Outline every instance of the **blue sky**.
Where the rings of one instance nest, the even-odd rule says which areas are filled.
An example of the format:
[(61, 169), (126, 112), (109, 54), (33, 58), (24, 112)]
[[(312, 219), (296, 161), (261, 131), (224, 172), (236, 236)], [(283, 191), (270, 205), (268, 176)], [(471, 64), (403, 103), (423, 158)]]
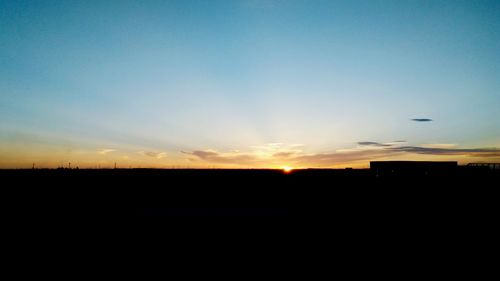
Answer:
[[(71, 161), (85, 166), (108, 165), (117, 161), (128, 166), (193, 166), (277, 167), (281, 165), (335, 167), (365, 165), (372, 159), (444, 159), (465, 162), (500, 160), (500, 122), (498, 116), (500, 105), (500, 6), (499, 1), (286, 1), (282, 0), (200, 1), (0, 1), (0, 167), (26, 167), (33, 162), (52, 167)], [(384, 146), (359, 144), (373, 142), (398, 148), (398, 154)], [(415, 122), (413, 118), (430, 118), (431, 122)], [(423, 152), (411, 148), (433, 148)]]

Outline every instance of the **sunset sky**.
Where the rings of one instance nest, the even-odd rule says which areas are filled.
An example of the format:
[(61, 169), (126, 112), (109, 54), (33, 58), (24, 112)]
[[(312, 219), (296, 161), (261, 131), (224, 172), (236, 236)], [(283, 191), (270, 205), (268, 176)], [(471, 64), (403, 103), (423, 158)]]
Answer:
[(370, 160), (456, 160), (462, 162), (500, 162), (500, 1), (377, 0), (349, 1), (322, 0), (134, 1), (48, 1), (0, 0), (0, 168), (58, 167), (70, 163), (75, 167), (112, 167), (116, 161), (118, 167), (219, 167), (244, 168), (367, 167)]

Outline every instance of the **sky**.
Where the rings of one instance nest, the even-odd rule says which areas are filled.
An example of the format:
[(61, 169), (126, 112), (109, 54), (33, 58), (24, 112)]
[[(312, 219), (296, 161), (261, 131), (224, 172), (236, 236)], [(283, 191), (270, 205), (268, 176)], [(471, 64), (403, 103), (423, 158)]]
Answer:
[(0, 168), (56, 167), (70, 165), (88, 168), (117, 166), (122, 167), (190, 168), (368, 167), (371, 160), (452, 160), (461, 162), (500, 162), (500, 1), (362, 0), (337, 1), (329, 0), (127, 1), (50, 1), (0, 0)]

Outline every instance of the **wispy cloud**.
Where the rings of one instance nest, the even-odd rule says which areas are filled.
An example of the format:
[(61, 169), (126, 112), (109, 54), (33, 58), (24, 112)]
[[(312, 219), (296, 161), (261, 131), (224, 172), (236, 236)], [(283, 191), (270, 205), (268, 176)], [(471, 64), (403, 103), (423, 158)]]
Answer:
[(267, 166), (276, 166), (283, 163), (306, 167), (343, 165), (352, 162), (367, 161), (385, 158), (392, 159), (399, 158), (412, 159), (418, 155), (466, 157), (500, 157), (500, 148), (458, 148), (451, 144), (434, 144), (434, 147), (424, 146), (401, 146), (401, 141), (399, 144), (368, 141), (366, 142), (358, 142), (358, 148), (344, 149), (328, 153), (306, 153), (300, 150), (280, 151), (274, 151), (270, 154), (268, 153), (269, 145), (259, 146), (266, 149), (264, 152), (254, 150), (246, 152), (235, 151), (227, 152), (218, 152), (214, 150), (197, 150), (190, 152), (182, 152), (192, 157), (188, 158), (194, 161), (200, 160), (211, 163), (218, 164), (251, 165), (256, 167)]
[(262, 145), (250, 146), (248, 150), (244, 152), (237, 150), (233, 150), (229, 152), (219, 152), (211, 149), (205, 150), (197, 150), (190, 152), (186, 152), (182, 151), (182, 153), (195, 157), (187, 160), (200, 160), (208, 162), (223, 164), (248, 165), (262, 166), (276, 164), (280, 162), (290, 160), (302, 154), (302, 144), (288, 144), (275, 142)]
[[(270, 144), (262, 146), (253, 146), (265, 150), (263, 151), (254, 150), (246, 153), (239, 152), (237, 153), (232, 152), (222, 153), (212, 150), (198, 150), (190, 152), (181, 152), (188, 155), (194, 156), (198, 159), (208, 162), (226, 164), (246, 165), (250, 164), (262, 166), (284, 163), (296, 164), (298, 166), (303, 166), (332, 165), (347, 162), (384, 157), (389, 155), (398, 154), (399, 152), (384, 150), (377, 146), (369, 149), (355, 149), (338, 152), (319, 154), (305, 154), (301, 149), (291, 149), (289, 145), (277, 144)], [(382, 145), (382, 148), (388, 147), (391, 145)], [(272, 149), (269, 147), (279, 147), (279, 149)], [(285, 146), (287, 150), (282, 150)], [(293, 147), (300, 147), (298, 145)], [(270, 151), (274, 153), (269, 154)]]
[(434, 120), (427, 118), (413, 118), (415, 119), (411, 119), (411, 121), (420, 122), (430, 122)]
[(186, 152), (182, 151), (182, 153), (195, 156), (199, 158), (208, 162), (218, 163), (231, 164), (247, 164), (255, 162), (258, 159), (255, 156), (241, 153), (221, 153), (211, 150), (198, 150), (191, 152)]
[(458, 155), (478, 157), (500, 157), (500, 148), (474, 148), (470, 149), (452, 148), (423, 147), (415, 146), (403, 146), (401, 147), (395, 147), (387, 148), (387, 150), (395, 152), (402, 152), (418, 154), (435, 155)]
[(343, 151), (339, 151), (331, 153), (317, 154), (303, 155), (293, 158), (294, 161), (303, 165), (333, 165), (365, 160), (368, 161), (380, 158), (399, 157), (410, 154), (423, 154), (433, 156), (441, 156), (445, 155), (456, 156), (479, 157), (489, 158), (492, 157), (500, 157), (500, 149), (496, 148), (475, 148), (471, 149), (449, 148), (436, 148), (412, 146), (404, 146), (400, 147), (396, 146), (390, 146), (380, 149), (376, 149)]
[(433, 143), (429, 144), (423, 144), (422, 147), (433, 148), (453, 148), (457, 146), (456, 144), (446, 143)]
[(163, 152), (159, 152), (145, 151), (139, 151), (138, 153), (142, 155), (152, 157), (158, 159), (166, 158), (167, 157), (167, 153)]
[(296, 152), (276, 152), (278, 153), (274, 153), (272, 156), (276, 158), (289, 158), (297, 154)]
[(116, 149), (101, 149), (96, 152), (101, 155), (105, 155), (109, 153), (117, 151)]
[(355, 161), (368, 160), (376, 159), (390, 156), (400, 154), (400, 152), (394, 151), (390, 151), (383, 149), (373, 149), (371, 150), (363, 150), (343, 152), (338, 152), (319, 154), (313, 154), (300, 156), (295, 158), (294, 161), (303, 165), (334, 165), (346, 163)]
[(358, 145), (363, 146), (381, 147), (388, 147), (393, 145), (391, 144), (381, 143), (377, 142), (367, 141), (363, 141), (365, 142), (358, 142)]
[(273, 152), (294, 151), (300, 151), (304, 145), (302, 144), (295, 144), (275, 143), (267, 143), (269, 144), (262, 145), (250, 146), (253, 150), (266, 151)]

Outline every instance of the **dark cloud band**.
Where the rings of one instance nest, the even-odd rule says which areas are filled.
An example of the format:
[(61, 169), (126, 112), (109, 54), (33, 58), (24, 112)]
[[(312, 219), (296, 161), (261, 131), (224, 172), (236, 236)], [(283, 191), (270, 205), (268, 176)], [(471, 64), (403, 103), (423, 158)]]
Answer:
[(467, 155), (489, 157), (500, 157), (500, 149), (496, 148), (475, 148), (471, 149), (437, 148), (432, 148), (413, 146), (403, 146), (401, 147), (393, 147), (386, 149), (392, 151), (403, 152), (419, 154), (436, 155)]
[(390, 144), (379, 143), (377, 142), (366, 141), (364, 142), (358, 142), (358, 145), (365, 146), (382, 147), (388, 147), (392, 145)]

